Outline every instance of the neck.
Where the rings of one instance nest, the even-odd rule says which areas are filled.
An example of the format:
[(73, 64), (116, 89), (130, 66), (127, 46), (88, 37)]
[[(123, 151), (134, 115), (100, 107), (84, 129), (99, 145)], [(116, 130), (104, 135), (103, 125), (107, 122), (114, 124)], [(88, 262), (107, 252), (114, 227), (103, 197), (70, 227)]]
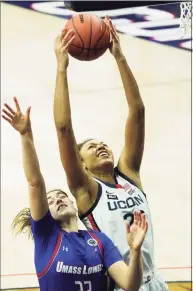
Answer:
[(60, 224), (61, 229), (67, 232), (78, 232), (78, 228), (77, 217), (71, 217), (69, 218)]
[(92, 176), (107, 183), (114, 184), (115, 184), (114, 173), (114, 171), (108, 173), (104, 172), (99, 172), (95, 171), (97, 172), (92, 172)]

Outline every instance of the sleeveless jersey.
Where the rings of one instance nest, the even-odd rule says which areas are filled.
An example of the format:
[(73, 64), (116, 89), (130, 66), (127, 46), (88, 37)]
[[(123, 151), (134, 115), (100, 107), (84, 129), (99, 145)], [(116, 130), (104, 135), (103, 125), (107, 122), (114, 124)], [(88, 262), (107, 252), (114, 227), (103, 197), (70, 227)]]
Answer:
[(144, 271), (144, 282), (148, 280), (153, 275), (155, 267), (154, 262), (154, 249), (153, 234), (151, 216), (146, 196), (130, 179), (121, 173), (115, 167), (115, 177), (116, 185), (111, 184), (95, 179), (98, 183), (98, 195), (94, 204), (88, 212), (80, 218), (88, 230), (98, 230), (104, 232), (113, 242), (118, 248), (125, 262), (128, 264), (129, 260), (129, 248), (126, 237), (126, 228), (124, 220), (128, 220), (132, 226), (133, 220), (133, 214), (134, 210), (145, 212), (148, 223), (148, 230), (141, 249), (142, 251), (142, 255)]
[(107, 291), (107, 283), (106, 270), (115, 262), (122, 260), (122, 258), (117, 248), (113, 244), (111, 240), (104, 234), (99, 232), (93, 231), (89, 232), (85, 230), (81, 230), (78, 232), (71, 232), (69, 233), (61, 230), (54, 219), (52, 217), (49, 211), (43, 218), (38, 221), (34, 221), (31, 217), (32, 232), (33, 232), (35, 247), (35, 265), (40, 287), (40, 291), (78, 291), (82, 290), (103, 291)]

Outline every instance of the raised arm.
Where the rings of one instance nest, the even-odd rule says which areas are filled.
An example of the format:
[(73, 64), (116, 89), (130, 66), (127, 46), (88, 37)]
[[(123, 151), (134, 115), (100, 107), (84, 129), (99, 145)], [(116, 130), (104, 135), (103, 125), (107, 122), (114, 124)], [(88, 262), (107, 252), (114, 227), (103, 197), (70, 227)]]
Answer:
[(68, 56), (68, 46), (74, 37), (72, 30), (68, 32), (64, 29), (60, 35), (56, 38), (55, 43), (55, 51), (57, 62), (57, 68), (56, 83), (54, 99), (54, 117), (55, 123), (58, 139), (61, 161), (67, 177), (67, 181), (72, 193), (75, 197), (80, 211), (84, 212), (91, 207), (96, 198), (97, 188), (97, 184), (87, 172), (82, 165), (75, 138), (72, 125), (70, 104), (68, 87), (67, 74), (67, 69), (69, 61)]
[(12, 127), (20, 133), (22, 148), (23, 166), (26, 178), (28, 182), (29, 189), (29, 193), (30, 209), (33, 220), (39, 220), (45, 215), (48, 210), (48, 204), (46, 195), (46, 191), (44, 181), (41, 173), (38, 159), (34, 145), (33, 136), (31, 127), (30, 116), (30, 106), (27, 110), (25, 116), (21, 111), (19, 104), (16, 98), (14, 96), (14, 101), (16, 109), (17, 110), (13, 110), (8, 104), (4, 104), (6, 108), (2, 110), (4, 115), (2, 116), (6, 121), (10, 123)]
[(144, 145), (144, 112), (145, 114), (144, 106), (139, 90), (137, 83), (122, 51), (120, 46), (120, 42), (119, 37), (114, 26), (109, 18), (105, 18), (108, 25), (109, 25), (112, 36), (112, 44), (110, 48), (111, 53), (115, 58), (121, 77), (125, 93), (129, 111), (128, 116), (126, 123), (125, 130), (125, 144), (118, 163), (118, 167), (121, 172), (128, 176), (132, 172), (138, 174), (140, 167), (143, 153)]
[(134, 212), (134, 223), (131, 230), (128, 224), (127, 231), (127, 237), (128, 243), (130, 247), (130, 256), (129, 267), (123, 261), (119, 261), (111, 265), (108, 270), (109, 275), (110, 275), (119, 287), (125, 290), (130, 291), (138, 291), (142, 283), (143, 275), (143, 269), (141, 253), (141, 246), (145, 237), (148, 227), (147, 220), (146, 222), (145, 214)]

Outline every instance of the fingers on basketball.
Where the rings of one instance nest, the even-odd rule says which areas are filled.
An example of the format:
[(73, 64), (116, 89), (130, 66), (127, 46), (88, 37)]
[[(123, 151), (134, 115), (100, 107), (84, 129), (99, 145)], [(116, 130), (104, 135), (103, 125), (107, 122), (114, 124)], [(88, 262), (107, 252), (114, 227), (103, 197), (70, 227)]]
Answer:
[(111, 27), (110, 25), (110, 30), (113, 40), (115, 40), (117, 43), (119, 41), (119, 37), (117, 31), (116, 32), (116, 28), (113, 24)]
[(68, 47), (75, 37), (73, 29), (70, 29), (67, 33), (67, 31), (65, 28), (62, 32), (63, 37), (62, 40), (62, 47), (60, 51), (62, 52), (68, 48)]
[(112, 23), (112, 21), (108, 15), (104, 18), (104, 20), (105, 22), (109, 28), (113, 39), (114, 40), (118, 42), (119, 41), (119, 37), (117, 33), (116, 28)]

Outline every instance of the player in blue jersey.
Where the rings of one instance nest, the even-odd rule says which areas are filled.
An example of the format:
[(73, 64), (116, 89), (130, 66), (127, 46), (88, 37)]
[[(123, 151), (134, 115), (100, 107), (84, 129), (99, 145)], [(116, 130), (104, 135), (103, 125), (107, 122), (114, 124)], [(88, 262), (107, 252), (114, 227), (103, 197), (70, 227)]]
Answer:
[(27, 110), (25, 115), (22, 113), (17, 99), (14, 96), (14, 101), (16, 110), (12, 109), (8, 104), (5, 104), (2, 117), (11, 124), (13, 128), (19, 132), (21, 137), (24, 172), (29, 185), (30, 219), (30, 223), (26, 221), (29, 217), (28, 212), (22, 213), (16, 217), (14, 224), (15, 226), (22, 221), (21, 229), (26, 226), (30, 226), (32, 231), (35, 245), (35, 265), (41, 291), (107, 291), (107, 282), (106, 271), (121, 288), (130, 291), (136, 291), (140, 288), (143, 272), (140, 249), (147, 231), (148, 225), (144, 214), (135, 213), (134, 224), (131, 230), (129, 224), (126, 236), (131, 249), (131, 257), (129, 266), (126, 265), (117, 249), (109, 238), (103, 232), (80, 230), (78, 229), (77, 216), (77, 210), (65, 192), (58, 189), (46, 193), (46, 189), (43, 177), (41, 173), (39, 163), (34, 144), (30, 118), (30, 106)]
[[(78, 146), (76, 141), (72, 124), (70, 101), (68, 89), (67, 71), (69, 62), (68, 55), (68, 36), (65, 30), (56, 38), (55, 45), (55, 51), (57, 63), (57, 69), (56, 84), (54, 100), (54, 116), (59, 145), (61, 161), (66, 174), (68, 185), (77, 202), (80, 217), (88, 230), (94, 229), (104, 232), (113, 242), (118, 248), (125, 262), (128, 263), (129, 253), (129, 248), (127, 242), (124, 238), (125, 232), (123, 222), (123, 218), (132, 224), (134, 220), (134, 211), (145, 212), (148, 222), (148, 231), (142, 246), (142, 258), (144, 270), (143, 281), (140, 291), (167, 291), (168, 287), (164, 280), (159, 275), (155, 266), (153, 231), (151, 215), (146, 196), (143, 191), (140, 174), (140, 169), (143, 153), (144, 146), (145, 120), (145, 110), (138, 86), (121, 48), (118, 34), (110, 19), (106, 16), (105, 20), (110, 30), (112, 36), (112, 40), (109, 49), (116, 62), (122, 81), (128, 106), (128, 115), (125, 127), (125, 135), (124, 146), (119, 158), (117, 166), (114, 165), (114, 157), (111, 149), (103, 141), (92, 139), (88, 140)], [(79, 113), (85, 115), (89, 104), (85, 104), (85, 109)], [(95, 124), (101, 116), (98, 116), (94, 120)], [(112, 109), (108, 105), (107, 112)], [(105, 115), (104, 117), (104, 127), (105, 125)], [(114, 135), (116, 139), (116, 131)], [(90, 105), (92, 107), (92, 101)]]

